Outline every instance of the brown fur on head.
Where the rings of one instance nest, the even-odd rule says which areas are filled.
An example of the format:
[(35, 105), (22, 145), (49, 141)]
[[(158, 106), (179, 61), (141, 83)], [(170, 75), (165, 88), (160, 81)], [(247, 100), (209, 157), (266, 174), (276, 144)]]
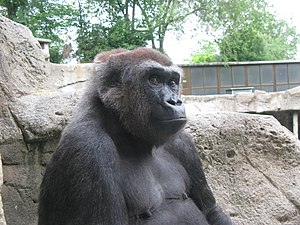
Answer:
[(111, 55), (121, 54), (120, 53), (128, 52), (128, 50), (120, 48), (121, 49), (117, 49), (113, 50), (100, 53), (97, 55), (96, 56), (94, 60), (95, 63), (100, 62), (107, 62)]
[(150, 60), (157, 62), (164, 66), (171, 66), (172, 64), (172, 60), (171, 62), (170, 58), (155, 50), (150, 48), (138, 48), (136, 49), (131, 51), (124, 49), (116, 49), (111, 51), (105, 52), (99, 54), (95, 57), (94, 62), (106, 62), (110, 60), (111, 58), (115, 58), (120, 61), (140, 62)]

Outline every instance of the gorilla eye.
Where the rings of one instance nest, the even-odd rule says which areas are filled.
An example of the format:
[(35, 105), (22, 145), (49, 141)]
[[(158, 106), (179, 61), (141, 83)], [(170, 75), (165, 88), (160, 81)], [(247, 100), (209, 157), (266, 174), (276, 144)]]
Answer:
[(175, 80), (171, 80), (169, 85), (173, 88), (174, 88), (178, 85), (177, 84)]
[(156, 85), (160, 83), (160, 81), (158, 77), (156, 76), (151, 76), (149, 79), (150, 83)]

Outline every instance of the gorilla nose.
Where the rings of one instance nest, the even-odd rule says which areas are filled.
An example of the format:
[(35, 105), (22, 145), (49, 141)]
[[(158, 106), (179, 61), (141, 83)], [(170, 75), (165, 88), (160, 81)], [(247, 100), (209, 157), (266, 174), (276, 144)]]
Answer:
[(171, 98), (167, 100), (167, 103), (173, 105), (173, 106), (178, 105), (179, 107), (182, 103), (183, 102), (179, 99), (175, 100), (177, 99)]

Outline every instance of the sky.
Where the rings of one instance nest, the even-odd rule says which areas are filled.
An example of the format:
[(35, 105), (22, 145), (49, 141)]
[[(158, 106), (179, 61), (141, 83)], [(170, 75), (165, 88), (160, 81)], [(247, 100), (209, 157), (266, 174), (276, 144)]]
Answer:
[[(193, 53), (197, 51), (198, 44), (201, 39), (207, 39), (207, 35), (203, 33), (199, 33), (198, 37), (192, 37), (193, 33), (189, 31), (193, 29), (194, 24), (188, 21), (185, 26), (184, 34), (178, 39), (175, 35), (170, 32), (166, 35), (164, 46), (165, 44), (165, 49), (166, 53), (170, 56), (174, 63), (181, 64), (187, 62), (190, 57)], [(284, 19), (287, 21), (292, 21), (292, 24), (296, 26), (298, 32), (300, 33), (300, 11), (299, 13), (300, 5), (300, 1), (296, 0), (269, 0), (270, 4), (272, 4), (274, 9), (277, 14), (279, 18)], [(298, 54), (296, 59), (300, 60), (300, 45), (298, 45)]]

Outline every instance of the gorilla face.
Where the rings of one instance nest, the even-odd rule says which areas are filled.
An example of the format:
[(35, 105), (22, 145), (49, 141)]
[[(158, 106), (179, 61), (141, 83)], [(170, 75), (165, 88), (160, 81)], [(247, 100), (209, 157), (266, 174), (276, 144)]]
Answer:
[[(125, 129), (135, 136), (146, 140), (154, 144), (159, 145), (163, 143), (171, 136), (175, 134), (184, 127), (187, 121), (184, 106), (179, 98), (180, 86), (181, 70), (169, 62), (167, 57), (160, 53), (151, 49), (147, 49), (147, 53), (154, 57), (139, 55), (144, 60), (133, 60), (134, 56), (130, 56), (130, 52), (127, 51), (110, 56), (106, 63), (101, 66), (99, 77), (101, 85), (98, 89), (99, 96), (106, 106), (113, 109), (119, 116), (119, 118)], [(157, 61), (157, 55), (162, 58)]]
[(174, 134), (184, 126), (186, 122), (186, 116), (184, 107), (181, 100), (179, 98), (180, 73), (178, 71), (171, 68), (153, 67), (146, 74), (147, 82), (148, 86), (148, 90), (151, 94), (152, 100), (150, 117), (149, 121), (155, 127), (153, 132), (155, 132), (163, 137), (167, 137)]

